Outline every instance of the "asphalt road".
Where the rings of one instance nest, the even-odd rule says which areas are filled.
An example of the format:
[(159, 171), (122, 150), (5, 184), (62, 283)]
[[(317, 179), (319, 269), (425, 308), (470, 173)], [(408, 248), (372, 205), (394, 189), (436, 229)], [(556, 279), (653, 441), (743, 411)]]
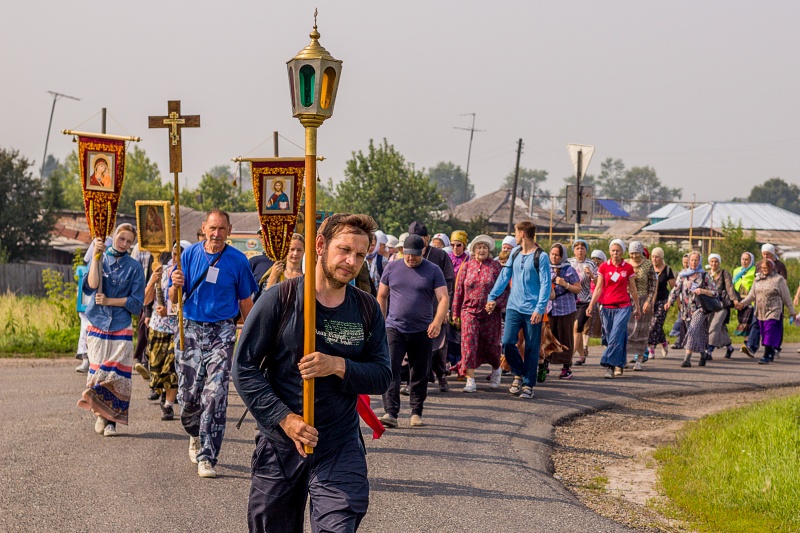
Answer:
[[(462, 383), (454, 383), (447, 394), (431, 386), (421, 428), (408, 428), (408, 403), (404, 403), (399, 427), (373, 442), (370, 429), (364, 427), (371, 486), (370, 510), (360, 530), (370, 532), (460, 531), (609, 532), (630, 530), (595, 514), (578, 502), (552, 475), (550, 455), (553, 426), (559, 420), (619, 403), (641, 401), (641, 415), (647, 417), (649, 402), (669, 402), (671, 396), (713, 391), (729, 391), (800, 385), (800, 359), (794, 346), (786, 346), (780, 362), (762, 367), (738, 352), (731, 361), (718, 357), (705, 368), (680, 369), (678, 355), (646, 362), (644, 372), (626, 372), (622, 379), (604, 380), (598, 363), (600, 348), (593, 348), (589, 366), (578, 367), (571, 381), (558, 381), (557, 372), (537, 389), (534, 401), (521, 400), (506, 393), (511, 379), (504, 377), (502, 389), (490, 390), (483, 379), (489, 367), (478, 371), (478, 393), (461, 394)], [(177, 422), (161, 422), (159, 404), (146, 401), (147, 384), (135, 375), (130, 426), (118, 426), (120, 436), (106, 439), (93, 433), (93, 416), (75, 406), (86, 377), (74, 372), (75, 360), (0, 359), (0, 531), (219, 531), (245, 531), (250, 459), (256, 427), (250, 417), (238, 432), (234, 426), (244, 407), (235, 392), (231, 391), (227, 430), (215, 479), (199, 479), (187, 455), (188, 438)], [(380, 416), (380, 398), (373, 398), (373, 407)]]

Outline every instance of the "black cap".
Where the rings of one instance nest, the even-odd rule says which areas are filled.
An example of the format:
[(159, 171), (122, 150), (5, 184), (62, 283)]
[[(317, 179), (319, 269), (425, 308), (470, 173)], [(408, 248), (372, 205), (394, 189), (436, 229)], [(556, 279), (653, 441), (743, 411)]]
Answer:
[(417, 235), (409, 235), (405, 240), (403, 246), (403, 255), (413, 255), (417, 256), (422, 255), (423, 250), (425, 246), (424, 241), (421, 236)]
[(409, 235), (428, 236), (428, 232), (426, 226), (418, 221), (415, 221), (410, 224), (408, 231)]

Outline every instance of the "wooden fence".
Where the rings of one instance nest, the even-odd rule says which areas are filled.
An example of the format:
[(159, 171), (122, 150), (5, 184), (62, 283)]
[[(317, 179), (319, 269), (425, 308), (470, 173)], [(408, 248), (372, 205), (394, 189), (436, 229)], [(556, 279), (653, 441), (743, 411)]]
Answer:
[(0, 264), (0, 293), (5, 293), (8, 291), (21, 295), (46, 296), (46, 291), (42, 279), (42, 272), (46, 269), (54, 270), (60, 272), (66, 281), (73, 281), (73, 273), (71, 265), (51, 264), (12, 263), (10, 264)]

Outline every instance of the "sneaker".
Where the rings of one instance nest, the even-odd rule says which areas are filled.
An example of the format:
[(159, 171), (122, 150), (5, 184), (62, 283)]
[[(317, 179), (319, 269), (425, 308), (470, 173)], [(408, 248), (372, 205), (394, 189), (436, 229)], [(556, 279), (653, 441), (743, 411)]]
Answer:
[(646, 350), (646, 352), (642, 354), (642, 357), (641, 362), (643, 363), (647, 362), (650, 358), (650, 356), (648, 352)]
[(174, 410), (172, 405), (165, 405), (161, 407), (162, 412), (161, 421), (172, 421), (174, 418)]
[(661, 356), (664, 358), (668, 357), (669, 349), (668, 345), (662, 345), (661, 348)]
[(217, 476), (216, 472), (214, 468), (209, 461), (203, 460), (198, 463), (198, 476), (202, 478), (216, 478)]
[(515, 377), (510, 388), (509, 389), (509, 393), (513, 395), (517, 395), (520, 394), (521, 390), (521, 379), (517, 377)]
[(748, 357), (753, 358), (754, 354), (745, 343), (741, 347), (740, 351), (748, 356)]
[(734, 348), (731, 346), (729, 346), (726, 351), (726, 353), (724, 357), (731, 360), (732, 354), (734, 352)]
[(526, 387), (523, 387), (519, 397), (522, 399), (530, 399), (534, 398), (534, 392), (532, 387), (524, 386)]
[(88, 373), (89, 367), (89, 362), (88, 357), (84, 357), (82, 360), (81, 364), (78, 365), (75, 369), (76, 372), (81, 373)]
[(765, 356), (758, 361), (758, 364), (769, 364), (771, 361), (769, 357)]
[(630, 365), (632, 365), (638, 362), (640, 356), (637, 354), (635, 354), (631, 360), (629, 362)]
[(193, 464), (198, 464), (197, 457), (198, 452), (199, 454), (200, 448), (200, 440), (199, 436), (197, 437), (190, 437), (189, 444), (188, 452), (190, 460)]
[(104, 431), (108, 423), (108, 421), (107, 420), (103, 418), (98, 416), (94, 427), (95, 432), (100, 435), (104, 434)]
[(152, 378), (149, 371), (142, 363), (138, 362), (134, 365), (134, 370), (136, 370), (144, 380), (148, 381)]
[(414, 414), (413, 414), (410, 419), (410, 426), (413, 427), (420, 427), (424, 425), (424, 424), (420, 415)]
[(607, 367), (604, 376), (605, 379), (612, 379), (614, 376), (614, 369), (611, 367)]
[(150, 392), (147, 398), (148, 400), (153, 401), (159, 400), (162, 396), (155, 391), (156, 390), (150, 389)]
[(559, 379), (562, 379), (566, 380), (570, 379), (573, 375), (570, 368), (566, 367), (562, 367), (561, 372)]
[(586, 357), (584, 356), (580, 356), (575, 360), (574, 364), (579, 366), (583, 365), (586, 361)]
[(548, 374), (548, 368), (546, 364), (546, 363), (542, 364), (539, 364), (537, 374), (537, 383), (541, 383), (545, 382)]
[(500, 368), (496, 368), (498, 369), (493, 370), (490, 376), (490, 387), (494, 389), (499, 388), (501, 381), (501, 372)]
[(633, 370), (636, 371), (641, 371), (642, 369), (642, 363), (638, 361), (635, 364), (634, 362)]
[(411, 395), (410, 394), (409, 388), (408, 385), (401, 385), (399, 393), (402, 395), (407, 396)]
[(467, 393), (472, 393), (476, 392), (476, 383), (474, 378), (469, 378), (468, 376), (466, 384), (462, 390), (462, 392)]
[(619, 377), (623, 375), (623, 368), (621, 367), (617, 367), (615, 368), (614, 369), (614, 377)]
[(398, 419), (388, 413), (386, 413), (381, 417), (379, 419), (386, 428), (398, 428)]
[(109, 422), (105, 427), (103, 432), (103, 436), (106, 437), (110, 437), (115, 436), (118, 434), (116, 430), (116, 424), (113, 422)]
[(440, 392), (448, 392), (449, 390), (448, 381), (447, 383), (447, 378), (443, 375), (438, 379), (439, 387)]

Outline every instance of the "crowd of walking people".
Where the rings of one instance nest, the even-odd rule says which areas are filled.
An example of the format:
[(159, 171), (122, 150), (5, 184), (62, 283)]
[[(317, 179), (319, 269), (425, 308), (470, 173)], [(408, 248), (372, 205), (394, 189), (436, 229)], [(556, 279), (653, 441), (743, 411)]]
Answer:
[[(679, 367), (706, 366), (717, 352), (730, 359), (735, 351), (728, 326), (737, 310), (735, 335), (745, 339), (740, 351), (752, 358), (763, 345), (761, 364), (771, 364), (782, 350), (784, 316), (794, 317), (800, 290), (791, 298), (785, 266), (770, 243), (763, 246), (761, 261), (745, 251), (732, 273), (723, 268), (723, 257), (712, 252), (706, 266), (699, 250), (685, 254), (681, 269), (672, 270), (661, 247), (649, 249), (640, 241), (611, 240), (607, 250), (594, 249), (583, 239), (539, 247), (534, 224), (522, 221), (499, 243), (487, 233), (470, 237), (462, 230), (431, 235), (425, 225), (415, 220), (399, 238), (382, 232), (366, 215), (335, 214), (323, 222), (316, 242), (317, 352), (303, 354), (304, 238), (293, 234), (286, 259), (273, 263), (263, 255), (250, 259), (227, 243), (232, 228), (228, 214), (216, 208), (207, 214), (196, 243), (179, 242), (155, 263), (148, 253), (135, 251), (136, 228), (122, 223), (109, 240), (95, 239), (78, 293), (87, 299), (76, 371), (87, 373), (87, 384), (78, 404), (95, 415), (95, 431), (105, 436), (117, 435), (117, 424), (128, 425), (133, 375), (142, 375), (151, 387), (149, 399), (160, 403), (162, 421), (178, 417), (189, 438), (188, 455), (201, 477), (213, 478), (225, 434), (228, 391), (231, 379), (258, 425), (248, 520), (253, 531), (277, 526), (293, 531), (304, 516), (275, 511), (304, 501), (322, 468), (327, 480), (366, 473), (356, 407), (357, 395), (382, 395), (382, 426), (393, 429), (401, 425), (402, 395), (408, 396), (409, 427), (421, 427), (430, 384), (447, 393), (453, 380), (463, 381), (462, 393), (478, 392), (477, 368), (489, 365), (485, 387), (499, 389), (504, 373), (510, 381), (509, 394), (532, 400), (536, 386), (548, 380), (551, 365), (560, 365), (558, 380), (571, 380), (578, 366), (588, 373), (590, 339), (598, 339), (604, 350), (599, 360), (604, 378), (618, 378), (629, 368), (640, 372), (657, 351), (666, 358), (671, 350), (664, 328), (669, 309), (678, 307), (672, 349), (684, 352)], [(325, 486), (311, 516), (319, 523), (338, 520), (357, 526), (366, 511), (366, 485), (349, 483), (349, 498), (325, 497)], [(313, 427), (302, 422), (302, 386), (309, 378), (316, 378), (316, 402), (325, 404)], [(306, 480), (302, 489), (275, 480), (288, 470)], [(138, 342), (134, 350), (132, 316), (139, 316)], [(184, 320), (183, 332), (177, 327), (180, 302)], [(313, 457), (304, 453), (305, 446), (316, 447)]]

